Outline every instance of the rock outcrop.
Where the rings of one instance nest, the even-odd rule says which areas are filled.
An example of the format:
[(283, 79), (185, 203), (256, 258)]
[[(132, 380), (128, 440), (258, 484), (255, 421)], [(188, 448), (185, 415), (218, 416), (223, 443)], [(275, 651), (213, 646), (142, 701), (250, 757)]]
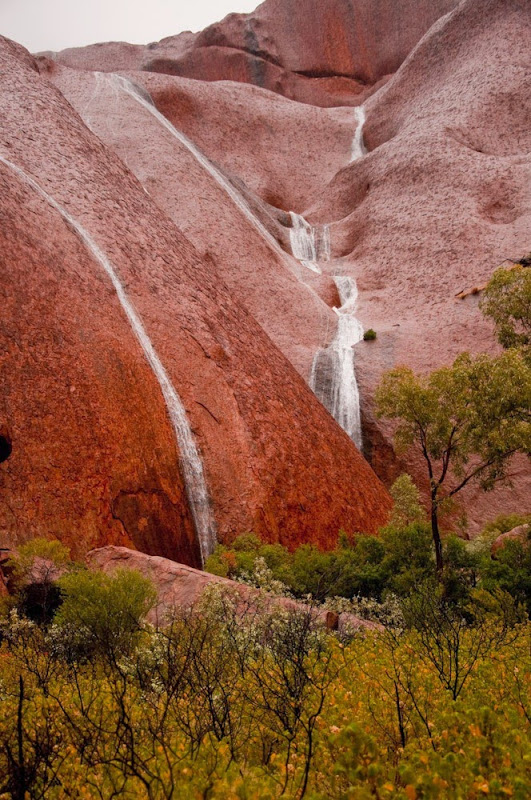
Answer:
[[(371, 397), (383, 371), (401, 363), (423, 372), (452, 361), (460, 351), (480, 352), (497, 350), (492, 325), (483, 318), (478, 307), (480, 293), (457, 299), (460, 290), (485, 284), (496, 267), (509, 258), (517, 259), (529, 251), (529, 231), (531, 227), (531, 96), (529, 92), (529, 43), (531, 31), (531, 5), (520, 0), (465, 0), (450, 14), (436, 22), (391, 80), (366, 103), (365, 141), (369, 154), (339, 172), (305, 215), (311, 220), (331, 222), (332, 254), (341, 258), (347, 273), (356, 277), (359, 290), (359, 315), (366, 328), (373, 327), (379, 333), (376, 342), (362, 343), (356, 348), (356, 361), (367, 431), (373, 430), (372, 446), (375, 459), (390, 440), (390, 428), (374, 421)], [(465, 495), (464, 505), (472, 532), (479, 530), (483, 521), (499, 514), (529, 511), (531, 499), (531, 477), (527, 460), (521, 459), (511, 469), (514, 485), (487, 495), (473, 489)], [(426, 470), (418, 460), (405, 464), (418, 477)], [(387, 459), (380, 474), (389, 480), (392, 467)]]
[(495, 558), (498, 552), (505, 547), (506, 543), (511, 541), (515, 541), (519, 542), (523, 545), (527, 545), (531, 546), (531, 525), (527, 524), (518, 526), (509, 531), (499, 535), (492, 544), (491, 549), (491, 555)]
[[(199, 566), (201, 559), (197, 514), (211, 512), (221, 541), (251, 528), (265, 539), (293, 546), (303, 540), (333, 546), (340, 528), (375, 531), (386, 518), (390, 500), (375, 474), (242, 304), (232, 296), (210, 259), (201, 256), (117, 156), (92, 134), (62, 95), (38, 70), (35, 61), (21, 48), (3, 38), (0, 47), (0, 101), (5, 112), (0, 120), (0, 180), (2, 187), (0, 250), (3, 294), (0, 415), (13, 449), (0, 466), (0, 527), (3, 543), (14, 544), (36, 535), (58, 536), (72, 547), (74, 556), (100, 544), (123, 544)], [(172, 422), (178, 394), (201, 459), (209, 498), (193, 513), (183, 445)]]
[[(34, 535), (58, 535), (80, 552), (104, 544), (124, 545), (199, 566), (196, 513), (212, 518), (222, 541), (251, 528), (270, 542), (334, 544), (339, 529), (375, 531), (385, 520), (390, 498), (355, 448), (307, 388), (315, 353), (333, 342), (338, 328), (336, 275), (357, 280), (357, 317), (378, 333), (376, 341), (356, 344), (355, 362), (362, 403), (365, 454), (387, 484), (405, 467), (421, 482), (424, 466), (414, 457), (400, 463), (392, 452), (390, 427), (375, 419), (372, 396), (383, 372), (401, 362), (425, 371), (451, 361), (460, 351), (496, 351), (492, 328), (478, 312), (478, 293), (461, 294), (464, 288), (484, 285), (497, 264), (528, 252), (531, 220), (531, 179), (528, 76), (531, 9), (527, 0), (398, 0), (267, 1), (251, 15), (234, 15), (198, 34), (182, 34), (148, 46), (104, 44), (35, 59), (4, 39), (0, 48), (2, 226), (0, 232), (3, 302), (0, 361), (0, 532), (8, 545)], [(159, 377), (98, 255), (68, 219), (77, 221), (111, 264), (182, 406), (202, 463), (208, 495), (194, 505)], [(463, 501), (472, 533), (495, 514), (528, 511), (531, 492), (528, 462), (515, 460), (512, 487), (487, 496), (469, 490)], [(329, 224), (331, 251), (318, 265), (293, 258), (290, 211), (301, 213), (321, 231)], [(359, 102), (367, 114), (361, 143)]]
[[(111, 574), (117, 569), (134, 569), (152, 582), (155, 587), (158, 601), (148, 615), (148, 622), (155, 624), (162, 624), (180, 611), (187, 611), (198, 604), (204, 591), (210, 586), (217, 585), (228, 591), (231, 595), (241, 599), (242, 613), (257, 613), (258, 610), (279, 608), (289, 610), (307, 610), (308, 607), (290, 598), (274, 596), (237, 582), (180, 564), (165, 558), (150, 556), (122, 547), (109, 546), (88, 552), (86, 556), (86, 562), (89, 568)], [(326, 628), (352, 631), (361, 628), (375, 629), (379, 625), (348, 613), (338, 614), (316, 608), (313, 612), (316, 622)]]
[[(298, 193), (298, 205), (349, 158), (352, 123), (352, 110), (311, 109), (309, 129), (315, 142), (293, 170), (290, 147), (307, 118), (307, 108), (252, 87), (203, 84), (199, 82), (138, 73), (128, 78), (40, 65), (99, 138), (125, 162), (152, 197), (207, 260), (212, 263), (234, 297), (241, 301), (307, 381), (314, 354), (335, 327), (335, 316), (327, 303), (327, 286), (290, 255), (288, 230), (289, 216), (265, 204), (249, 187), (249, 183), (266, 198), (272, 193), (284, 196), (287, 208)], [(258, 134), (269, 110), (275, 124), (261, 146), (253, 145), (260, 158), (252, 158), (253, 139), (248, 139), (246, 152), (242, 142), (252, 130)], [(169, 123), (149, 103), (142, 105), (142, 91), (147, 90), (176, 128), (165, 127)], [(321, 166), (310, 168), (309, 164), (320, 164), (320, 147), (332, 153)], [(238, 167), (243, 171), (246, 183), (233, 179)], [(342, 141), (337, 141), (338, 128), (342, 133)], [(234, 129), (241, 131), (239, 144)]]
[(53, 55), (59, 63), (81, 69), (110, 71), (141, 70), (209, 81), (229, 81), (250, 83), (311, 105), (323, 106), (356, 105), (364, 99), (378, 81), (396, 71), (408, 54), (433, 23), (456, 6), (457, 0), (328, 0), (267, 0), (250, 14), (234, 14), (196, 34), (188, 32), (143, 47), (117, 43), (70, 49)]

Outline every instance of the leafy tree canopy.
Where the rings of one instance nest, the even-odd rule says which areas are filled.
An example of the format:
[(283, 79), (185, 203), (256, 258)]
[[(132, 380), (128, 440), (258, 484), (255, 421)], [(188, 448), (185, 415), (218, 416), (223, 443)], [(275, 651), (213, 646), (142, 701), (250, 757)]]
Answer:
[(481, 308), (485, 316), (490, 317), (494, 322), (499, 342), (505, 348), (521, 348), (526, 360), (531, 364), (531, 270), (519, 264), (514, 268), (510, 270), (501, 268), (496, 271), (487, 286), (481, 304)]
[(496, 482), (505, 478), (509, 458), (518, 451), (531, 452), (530, 410), (531, 406), (531, 368), (518, 350), (509, 350), (496, 358), (483, 355), (473, 357), (467, 353), (460, 354), (452, 366), (439, 368), (428, 375), (417, 376), (409, 367), (399, 367), (385, 374), (376, 394), (379, 415), (397, 420), (395, 436), (397, 448), (403, 451), (414, 445), (419, 447), (426, 463), (431, 491), (431, 521), (438, 568), (442, 570), (442, 549), (438, 527), (438, 513), (441, 501), (456, 494), (472, 481), (476, 482), (485, 490), (492, 489)]

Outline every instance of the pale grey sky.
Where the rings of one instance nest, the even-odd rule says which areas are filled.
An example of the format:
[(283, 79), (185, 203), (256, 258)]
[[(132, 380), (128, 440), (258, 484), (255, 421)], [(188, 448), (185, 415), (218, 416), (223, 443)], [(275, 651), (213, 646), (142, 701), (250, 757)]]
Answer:
[(233, 12), (248, 12), (257, 7), (262, 0), (0, 0), (0, 33), (22, 44), (32, 52), (47, 50), (59, 50), (70, 47), (111, 40), (144, 43), (158, 40), (185, 30), (197, 31)]

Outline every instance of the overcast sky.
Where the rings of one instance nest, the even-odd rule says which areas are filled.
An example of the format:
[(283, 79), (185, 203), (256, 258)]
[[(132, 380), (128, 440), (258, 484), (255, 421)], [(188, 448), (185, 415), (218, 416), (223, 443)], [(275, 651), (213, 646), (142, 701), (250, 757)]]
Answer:
[(47, 50), (57, 51), (69, 47), (104, 41), (126, 41), (134, 43), (149, 43), (185, 30), (197, 31), (233, 12), (248, 12), (257, 7), (262, 0), (0, 0), (0, 33), (22, 44), (32, 52)]

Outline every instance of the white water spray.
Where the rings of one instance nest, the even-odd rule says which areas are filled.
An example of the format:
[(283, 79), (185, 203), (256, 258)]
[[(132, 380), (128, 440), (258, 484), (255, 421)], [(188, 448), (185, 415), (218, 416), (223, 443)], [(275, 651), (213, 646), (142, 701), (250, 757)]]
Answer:
[(77, 234), (110, 278), (124, 312), (151, 368), (159, 383), (174, 431), (180, 455), (180, 461), (187, 495), (200, 547), (202, 562), (210, 555), (216, 544), (216, 533), (214, 520), (212, 515), (202, 462), (182, 403), (143, 326), (139, 316), (126, 294), (123, 286), (113, 266), (86, 230), (32, 178), (20, 168), (0, 155), (0, 161), (19, 176), (24, 182), (28, 184), (63, 217), (65, 221)]
[(363, 106), (359, 106), (354, 109), (354, 114), (357, 125), (353, 139), (351, 155), (351, 163), (363, 157), (367, 152), (364, 142), (363, 135), (363, 128), (366, 118), (365, 110)]
[(363, 339), (363, 327), (355, 314), (358, 293), (355, 280), (347, 276), (335, 276), (333, 279), (337, 287), (342, 307), (334, 309), (338, 316), (338, 330), (335, 338), (329, 346), (318, 351), (314, 359), (310, 379), (310, 386), (316, 395), (338, 423), (352, 439), (358, 448), (362, 449), (362, 436), (359, 393), (355, 374), (353, 346)]
[(330, 238), (328, 225), (312, 226), (300, 215), (289, 211), (292, 225), (289, 230), (290, 236), (290, 243), (293, 255), (298, 260), (306, 267), (319, 274), (322, 273), (318, 262), (328, 262), (330, 258)]
[[(338, 316), (338, 329), (333, 342), (327, 347), (319, 349), (314, 357), (310, 378), (310, 387), (339, 424), (352, 439), (360, 450), (362, 446), (362, 437), (359, 394), (355, 373), (353, 346), (363, 338), (363, 326), (355, 315), (357, 299), (357, 288), (355, 279), (347, 276), (333, 276), (342, 305), (334, 310)], [(312, 226), (300, 215), (290, 212), (292, 224), (290, 231), (290, 239), (293, 255), (304, 265), (315, 272), (322, 273), (319, 264), (330, 261), (330, 234), (328, 225)]]

